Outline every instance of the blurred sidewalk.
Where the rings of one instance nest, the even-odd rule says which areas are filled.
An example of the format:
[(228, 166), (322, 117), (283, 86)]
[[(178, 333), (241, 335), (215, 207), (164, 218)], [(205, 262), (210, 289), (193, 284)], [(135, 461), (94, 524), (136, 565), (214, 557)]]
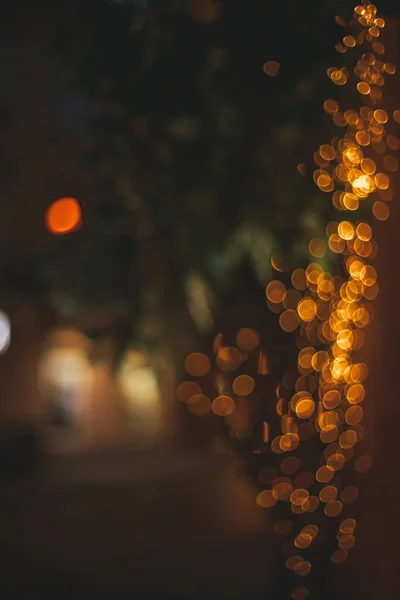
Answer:
[(0, 588), (4, 598), (31, 597), (33, 592), (59, 600), (81, 598), (96, 593), (96, 597), (107, 597), (160, 598), (196, 600), (266, 598), (274, 569), (265, 516), (255, 503), (255, 491), (240, 474), (237, 463), (233, 459), (170, 448), (160, 448), (143, 452), (109, 452), (53, 457), (47, 459), (38, 476), (3, 489), (0, 495), (0, 538), (2, 573)]

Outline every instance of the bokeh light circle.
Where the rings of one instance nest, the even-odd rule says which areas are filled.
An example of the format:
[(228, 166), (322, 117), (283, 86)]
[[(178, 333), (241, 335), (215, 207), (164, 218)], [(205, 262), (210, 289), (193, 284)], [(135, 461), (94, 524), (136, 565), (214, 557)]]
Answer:
[(62, 198), (52, 203), (47, 210), (45, 220), (46, 228), (52, 233), (56, 235), (62, 235), (73, 232), (81, 226), (82, 221), (81, 206), (75, 198)]
[(11, 324), (9, 319), (7, 315), (2, 311), (0, 311), (0, 354), (5, 352), (8, 348), (10, 343), (11, 333)]

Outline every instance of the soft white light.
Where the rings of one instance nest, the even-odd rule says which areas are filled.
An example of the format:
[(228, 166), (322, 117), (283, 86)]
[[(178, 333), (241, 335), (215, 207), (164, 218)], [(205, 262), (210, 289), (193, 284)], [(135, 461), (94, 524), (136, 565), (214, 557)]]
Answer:
[(41, 366), (41, 378), (43, 383), (65, 391), (74, 391), (80, 390), (87, 385), (90, 374), (90, 366), (84, 354), (80, 349), (68, 348), (55, 348), (50, 350), (43, 359)]
[(83, 349), (78, 347), (56, 347), (49, 348), (42, 358), (39, 367), (39, 384), (46, 397), (50, 399), (54, 406), (58, 406), (69, 418), (73, 424), (85, 425), (89, 416), (90, 394), (93, 383), (93, 370)]
[(0, 310), (0, 353), (4, 353), (7, 350), (10, 343), (11, 330), (11, 326), (10, 321), (6, 314)]

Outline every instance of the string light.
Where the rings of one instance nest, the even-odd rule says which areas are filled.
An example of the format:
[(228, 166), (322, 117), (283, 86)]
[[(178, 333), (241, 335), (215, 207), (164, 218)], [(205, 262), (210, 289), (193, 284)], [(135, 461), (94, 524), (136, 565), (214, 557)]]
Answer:
[[(343, 137), (321, 146), (315, 156), (317, 167), (312, 178), (323, 193), (332, 193), (333, 207), (339, 211), (349, 211), (349, 217), (338, 222), (329, 224), (327, 246), (332, 253), (343, 256), (343, 269), (337, 278), (312, 261), (305, 270), (305, 284), (299, 285), (303, 273), (297, 268), (292, 275), (292, 285), (303, 294), (297, 305), (298, 327), (301, 337), (305, 337), (312, 346), (300, 350), (298, 357), (299, 380), (307, 374), (313, 376), (317, 383), (315, 391), (296, 392), (288, 404), (286, 416), (291, 419), (291, 435), (300, 435), (300, 420), (309, 420), (309, 425), (319, 436), (326, 449), (322, 456), (325, 463), (317, 468), (315, 478), (319, 485), (318, 497), (326, 517), (340, 519), (344, 505), (352, 504), (358, 496), (358, 488), (350, 486), (343, 490), (339, 499), (337, 486), (341, 483), (337, 472), (353, 458), (355, 446), (363, 437), (361, 404), (365, 397), (364, 383), (368, 373), (368, 366), (356, 362), (353, 355), (363, 344), (362, 328), (369, 324), (372, 314), (370, 303), (377, 295), (369, 292), (377, 283), (377, 271), (368, 262), (373, 254), (374, 244), (372, 228), (368, 222), (350, 219), (350, 214), (372, 199), (372, 215), (380, 221), (389, 218), (388, 196), (380, 195), (381, 190), (391, 190), (390, 173), (398, 168), (398, 159), (386, 152), (388, 147), (399, 148), (398, 138), (387, 135), (386, 126), (390, 119), (388, 112), (378, 107), (382, 102), (385, 73), (394, 74), (395, 68), (375, 56), (384, 54), (384, 45), (376, 41), (385, 23), (377, 14), (376, 6), (366, 2), (355, 8), (353, 28), (359, 34), (344, 36), (342, 48), (348, 49), (366, 44), (372, 44), (372, 51), (363, 53), (354, 70), (354, 76), (360, 80), (355, 85), (364, 105), (358, 110), (347, 111), (339, 118), (339, 104), (334, 100), (325, 100), (324, 108), (338, 126), (347, 126)], [(355, 542), (355, 520), (347, 518), (340, 524), (337, 536), (338, 547), (330, 558), (334, 564), (343, 564)], [(310, 511), (309, 493), (289, 480), (288, 485), (293, 485), (290, 501), (294, 513), (306, 513)], [(300, 554), (288, 558), (285, 565), (301, 577), (313, 568)], [(331, 67), (327, 74), (335, 85), (343, 86), (351, 79), (348, 69)], [(314, 238), (309, 242), (309, 251), (313, 258), (322, 258), (326, 251), (325, 241)], [(356, 457), (354, 465), (355, 470), (362, 473), (371, 469), (372, 459), (369, 455)], [(268, 284), (267, 295), (270, 301), (278, 302), (283, 284), (277, 281)], [(293, 539), (293, 548), (307, 548), (312, 537), (300, 533)], [(308, 588), (296, 587), (291, 598), (308, 598)], [(272, 495), (279, 500), (288, 500), (275, 493), (280, 477), (271, 482)], [(279, 435), (271, 441), (271, 450), (283, 436)], [(280, 326), (286, 331), (291, 331), (284, 318)], [(288, 474), (283, 462), (281, 466), (282, 472)], [(393, 115), (396, 122), (399, 114), (397, 110)], [(377, 164), (382, 164), (382, 171), (378, 172)], [(280, 450), (287, 450), (279, 441)], [(278, 390), (277, 401), (281, 404)]]
[[(390, 121), (400, 122), (400, 109), (391, 115), (382, 107), (385, 76), (396, 73), (396, 66), (384, 61), (385, 46), (378, 40), (386, 21), (377, 15), (377, 7), (366, 0), (355, 8), (350, 30), (336, 46), (339, 53), (363, 51), (352, 72), (344, 67), (330, 67), (326, 73), (334, 85), (343, 86), (352, 81), (362, 103), (359, 109), (340, 111), (337, 100), (327, 98), (323, 107), (336, 126), (343, 128), (340, 137), (320, 146), (314, 157), (316, 165), (312, 178), (321, 191), (332, 196), (333, 207), (339, 214), (346, 213), (346, 217), (328, 223), (325, 237), (313, 237), (308, 244), (310, 262), (305, 269), (297, 268), (291, 273), (289, 289), (281, 280), (270, 281), (266, 289), (267, 305), (273, 313), (279, 314), (279, 324), (284, 332), (296, 332), (298, 351), (296, 374), (288, 371), (276, 389), (276, 415), (280, 422), (280, 432), (274, 437), (269, 423), (263, 422), (264, 442), (275, 455), (281, 455), (280, 472), (267, 466), (260, 471), (258, 481), (266, 488), (257, 495), (258, 506), (270, 509), (283, 501), (293, 516), (311, 514), (318, 510), (330, 520), (337, 520), (336, 548), (331, 555), (332, 564), (342, 564), (355, 544), (356, 521), (348, 515), (349, 507), (358, 499), (359, 491), (356, 485), (343, 485), (341, 470), (353, 466), (356, 472), (365, 473), (372, 467), (370, 455), (356, 456), (356, 446), (363, 438), (363, 407), (368, 366), (357, 361), (357, 351), (363, 347), (365, 329), (374, 317), (372, 302), (379, 292), (378, 273), (370, 263), (376, 253), (372, 224), (365, 218), (357, 219), (357, 210), (371, 208), (372, 218), (383, 221), (389, 217), (392, 196), (391, 173), (398, 169), (399, 160), (392, 154), (400, 149), (400, 139), (386, 130)], [(293, 535), (290, 545), (286, 540), (284, 547), (287, 552), (286, 566), (301, 579), (312, 572), (313, 566), (301, 553), (313, 544), (319, 529), (313, 524), (300, 530), (289, 519), (276, 523), (275, 530), (278, 536)], [(255, 389), (255, 380), (248, 375), (239, 375), (212, 405), (216, 415), (228, 416), (230, 427), (248, 427), (242, 403)], [(246, 361), (246, 352), (257, 349), (259, 337), (252, 329), (252, 334), (237, 334), (238, 348), (225, 346), (220, 337), (216, 354), (216, 366), (225, 373), (232, 373)], [(294, 455), (300, 443), (319, 438), (321, 453), (314, 453), (314, 470), (305, 470), (300, 457)], [(309, 598), (309, 590), (300, 581), (291, 594), (294, 600)], [(325, 269), (328, 264), (338, 265), (340, 255), (342, 259), (336, 274)], [(178, 395), (187, 397), (187, 383), (180, 386)], [(335, 17), (340, 25), (347, 26), (342, 17)], [(297, 169), (304, 175), (303, 166)], [(264, 69), (270, 76), (269, 67)]]

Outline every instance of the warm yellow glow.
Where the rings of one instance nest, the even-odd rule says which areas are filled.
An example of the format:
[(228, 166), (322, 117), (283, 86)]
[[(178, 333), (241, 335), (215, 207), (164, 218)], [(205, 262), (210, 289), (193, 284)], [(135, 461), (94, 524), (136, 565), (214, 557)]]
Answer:
[(68, 329), (60, 329), (52, 332), (47, 341), (47, 348), (41, 359), (39, 367), (39, 382), (43, 388), (49, 388), (62, 391), (81, 392), (88, 389), (92, 375), (92, 370), (87, 355), (89, 344), (87, 340), (81, 333), (76, 330)]
[[(132, 407), (136, 406), (155, 417), (159, 416), (160, 391), (155, 373), (146, 363), (146, 359), (141, 353), (129, 350), (121, 366), (118, 378), (121, 389), (124, 395)], [(187, 399), (188, 405), (196, 395), (194, 394)]]

